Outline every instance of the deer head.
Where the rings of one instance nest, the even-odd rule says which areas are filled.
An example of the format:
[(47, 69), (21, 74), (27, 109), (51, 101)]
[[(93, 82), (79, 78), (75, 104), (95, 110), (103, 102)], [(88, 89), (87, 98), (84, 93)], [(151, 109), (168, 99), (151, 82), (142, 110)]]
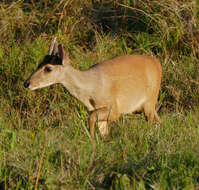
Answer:
[(41, 88), (52, 85), (53, 84), (60, 83), (60, 81), (59, 80), (62, 73), (63, 68), (68, 65), (69, 65), (70, 60), (69, 59), (65, 54), (63, 47), (60, 43), (59, 46), (56, 41), (56, 38), (55, 38), (51, 41), (50, 45), (48, 55), (45, 56), (43, 60), (39, 65), (38, 67), (24, 83), (24, 87), (33, 90)]

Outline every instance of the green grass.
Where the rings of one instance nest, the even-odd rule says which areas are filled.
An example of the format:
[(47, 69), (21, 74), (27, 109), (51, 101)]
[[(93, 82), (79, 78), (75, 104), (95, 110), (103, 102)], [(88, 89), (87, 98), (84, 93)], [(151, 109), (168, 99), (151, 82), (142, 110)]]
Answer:
[(153, 187), (156, 189), (190, 189), (198, 186), (199, 166), (198, 159), (199, 153), (198, 148), (199, 144), (198, 117), (194, 113), (190, 113), (183, 115), (174, 115), (162, 116), (163, 121), (161, 126), (152, 126), (141, 120), (140, 116), (134, 121), (126, 116), (123, 116), (118, 122), (111, 125), (112, 127), (111, 135), (106, 142), (102, 141), (99, 137), (97, 139), (94, 160), (92, 160), (93, 147), (91, 142), (84, 127), (82, 127), (86, 122), (74, 115), (73, 122), (60, 120), (64, 123), (54, 126), (50, 121), (39, 121), (37, 125), (37, 129), (33, 128), (23, 129), (25, 126), (19, 126), (15, 129), (7, 127), (1, 130), (1, 186), (17, 187), (17, 183), (20, 188), (29, 189), (35, 186), (40, 162), (42, 159), (39, 183), (40, 189), (70, 189), (82, 189), (105, 188), (122, 189), (126, 186), (130, 189), (149, 189)]
[[(54, 1), (53, 5), (50, 1), (3, 1), (0, 4), (0, 102), (0, 189), (89, 189), (109, 189), (113, 190), (126, 189), (134, 189), (138, 190), (149, 189), (163, 190), (170, 189), (197, 189), (199, 185), (199, 128), (199, 111), (198, 107), (199, 95), (198, 32), (199, 17), (198, 4), (194, 1), (134, 1), (134, 5), (129, 1), (110, 1), (104, 2), (104, 14), (100, 15), (100, 2), (96, 0), (93, 6), (90, 1)], [(136, 53), (148, 55), (155, 55), (160, 59), (163, 70), (162, 84), (159, 100), (159, 114), (162, 120), (160, 125), (156, 123), (152, 125), (146, 122), (143, 114), (134, 114), (122, 115), (118, 121), (110, 123), (111, 133), (107, 140), (101, 139), (96, 128), (96, 148), (94, 149), (88, 130), (88, 122), (89, 114), (83, 105), (69, 94), (62, 86), (57, 85), (34, 91), (25, 90), (22, 82), (31, 74), (48, 51), (49, 42), (54, 35), (58, 36), (58, 41), (64, 44), (65, 49), (71, 60), (73, 66), (78, 69), (84, 70), (96, 63), (118, 55)], [(117, 9), (117, 16), (112, 12)]]

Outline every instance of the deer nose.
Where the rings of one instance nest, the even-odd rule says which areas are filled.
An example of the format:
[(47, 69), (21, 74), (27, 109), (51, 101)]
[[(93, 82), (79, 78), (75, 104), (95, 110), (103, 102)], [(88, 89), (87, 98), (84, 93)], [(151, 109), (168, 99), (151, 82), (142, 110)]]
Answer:
[(30, 83), (30, 82), (25, 81), (24, 83), (24, 87), (27, 88), (29, 87)]

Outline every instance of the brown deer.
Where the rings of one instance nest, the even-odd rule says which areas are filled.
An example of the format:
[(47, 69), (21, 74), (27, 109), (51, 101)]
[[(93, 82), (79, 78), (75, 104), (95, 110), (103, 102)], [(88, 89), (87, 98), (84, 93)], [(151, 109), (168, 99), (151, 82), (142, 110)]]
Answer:
[(94, 130), (96, 122), (98, 123), (99, 130), (102, 137), (108, 136), (109, 130), (107, 122), (117, 120), (121, 114), (129, 113), (143, 110), (148, 119), (152, 124), (154, 117), (159, 121), (160, 120), (155, 108), (157, 101), (161, 83), (162, 69), (159, 60), (153, 57), (140, 55), (129, 55), (119, 56), (97, 64), (86, 70), (82, 71), (74, 69), (70, 63), (70, 61), (61, 44), (58, 45), (55, 37), (50, 44), (49, 52), (37, 69), (24, 83), (25, 88), (32, 90), (45, 87), (57, 83), (59, 83), (66, 87), (68, 91), (85, 105), (91, 114), (89, 120), (90, 135), (94, 138)]

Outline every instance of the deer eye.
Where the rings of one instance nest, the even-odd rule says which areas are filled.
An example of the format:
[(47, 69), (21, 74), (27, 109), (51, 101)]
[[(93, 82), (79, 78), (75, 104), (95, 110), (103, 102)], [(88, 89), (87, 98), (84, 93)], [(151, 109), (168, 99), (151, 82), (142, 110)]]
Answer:
[(50, 67), (45, 67), (44, 71), (47, 72), (51, 72), (52, 70), (52, 68)]

